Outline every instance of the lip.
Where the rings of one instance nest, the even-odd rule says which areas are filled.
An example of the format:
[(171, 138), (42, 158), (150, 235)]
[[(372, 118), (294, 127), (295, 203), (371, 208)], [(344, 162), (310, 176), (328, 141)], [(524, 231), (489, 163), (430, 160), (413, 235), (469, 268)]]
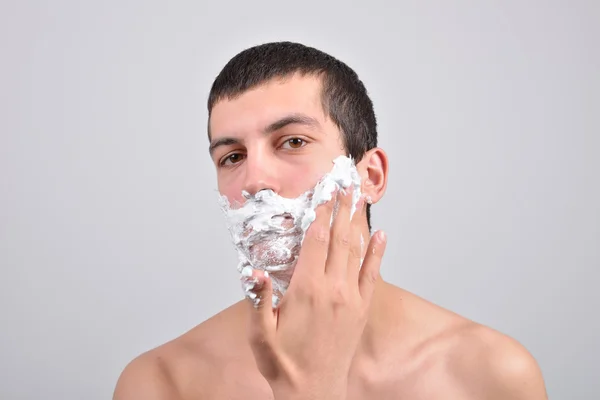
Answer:
[[(281, 228), (277, 234), (282, 235), (281, 230), (285, 231), (284, 232), (297, 229), (298, 227), (295, 221), (293, 216), (289, 213), (282, 214), (271, 216), (271, 221), (273, 221), (273, 224)], [(245, 222), (241, 225), (242, 229), (242, 237), (247, 238), (253, 233), (252, 223), (248, 222)]]
[(290, 229), (294, 227), (294, 221), (295, 223), (293, 216), (289, 213), (283, 213), (285, 214), (275, 215), (270, 219), (277, 221), (278, 220), (282, 221), (281, 222), (281, 226), (284, 228)]

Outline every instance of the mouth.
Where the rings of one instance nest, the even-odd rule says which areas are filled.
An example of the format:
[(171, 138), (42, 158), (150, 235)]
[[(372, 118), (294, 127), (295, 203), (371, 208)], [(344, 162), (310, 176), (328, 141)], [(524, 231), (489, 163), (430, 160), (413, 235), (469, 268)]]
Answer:
[[(299, 227), (295, 222), (294, 217), (289, 213), (283, 213), (285, 214), (275, 215), (270, 218), (271, 222), (269, 229), (263, 229), (260, 234), (276, 234), (284, 236), (290, 234), (296, 234)], [(254, 232), (253, 225), (251, 221), (243, 222), (242, 229), (242, 237), (246, 239), (255, 234), (259, 234)]]
[(289, 213), (283, 213), (285, 214), (277, 215), (273, 216), (271, 219), (275, 224), (279, 224), (282, 228), (286, 229), (290, 229), (294, 228), (294, 221), (295, 223), (293, 216)]

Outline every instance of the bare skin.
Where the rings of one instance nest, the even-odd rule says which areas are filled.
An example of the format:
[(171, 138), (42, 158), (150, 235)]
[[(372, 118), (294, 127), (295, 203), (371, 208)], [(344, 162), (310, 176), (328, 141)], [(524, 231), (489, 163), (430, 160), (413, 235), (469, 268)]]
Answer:
[[(379, 273), (387, 242), (383, 235), (375, 234), (364, 248), (360, 244), (360, 235), (370, 238), (363, 203), (353, 218), (349, 219), (350, 197), (338, 194), (340, 205), (333, 227), (328, 226), (334, 202), (319, 207), (316, 220), (308, 230), (291, 285), (276, 312), (266, 300), (255, 308), (248, 299), (235, 304), (178, 338), (138, 357), (125, 368), (115, 388), (114, 400), (261, 399), (517, 399), (540, 400), (547, 398), (541, 373), (535, 360), (518, 342), (498, 332), (468, 320), (384, 281)], [(285, 197), (295, 197), (314, 185), (318, 178), (331, 168), (331, 160), (344, 152), (339, 131), (324, 111), (320, 99), (320, 80), (313, 76), (294, 76), (283, 80), (270, 82), (230, 100), (222, 100), (214, 107), (210, 123), (211, 139), (220, 192), (232, 200), (242, 201), (241, 191), (254, 192), (268, 187)], [(387, 182), (387, 158), (382, 149), (371, 149), (357, 165), (363, 183), (360, 189), (376, 203), (384, 195)], [(255, 270), (259, 282), (257, 294), (264, 299), (270, 299), (271, 287), (270, 278)]]

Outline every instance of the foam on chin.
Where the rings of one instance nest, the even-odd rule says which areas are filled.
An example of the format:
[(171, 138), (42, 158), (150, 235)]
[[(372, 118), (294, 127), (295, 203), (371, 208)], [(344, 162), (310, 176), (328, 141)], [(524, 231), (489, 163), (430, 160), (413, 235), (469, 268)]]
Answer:
[(264, 190), (253, 195), (243, 192), (245, 204), (232, 206), (226, 196), (220, 196), (219, 201), (220, 206), (225, 215), (229, 232), (239, 258), (238, 270), (241, 274), (244, 268), (260, 269), (269, 273), (273, 283), (273, 305), (276, 306), (282, 298), (289, 285), (306, 231), (316, 217), (315, 209), (320, 205), (332, 199), (333, 192), (337, 189), (343, 190), (353, 187), (352, 216), (356, 209), (356, 205), (361, 196), (360, 177), (352, 159), (341, 155), (333, 161), (333, 169), (321, 179), (314, 188), (295, 198), (284, 198), (270, 190)]

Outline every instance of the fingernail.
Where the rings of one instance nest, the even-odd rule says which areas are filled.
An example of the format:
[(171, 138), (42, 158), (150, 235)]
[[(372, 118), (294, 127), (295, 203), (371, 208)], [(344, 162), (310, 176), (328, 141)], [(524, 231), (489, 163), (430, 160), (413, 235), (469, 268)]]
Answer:
[(269, 276), (268, 271), (264, 271), (264, 275), (267, 279)]
[(385, 232), (383, 231), (379, 231), (379, 238), (381, 242), (385, 242), (387, 238)]
[(250, 290), (255, 289), (257, 286), (259, 281), (258, 278), (254, 277), (242, 277), (242, 286), (244, 291), (246, 292)]
[(251, 267), (247, 266), (243, 268), (242, 273), (241, 271), (242, 276), (249, 277), (251, 277), (253, 275), (253, 271)]

